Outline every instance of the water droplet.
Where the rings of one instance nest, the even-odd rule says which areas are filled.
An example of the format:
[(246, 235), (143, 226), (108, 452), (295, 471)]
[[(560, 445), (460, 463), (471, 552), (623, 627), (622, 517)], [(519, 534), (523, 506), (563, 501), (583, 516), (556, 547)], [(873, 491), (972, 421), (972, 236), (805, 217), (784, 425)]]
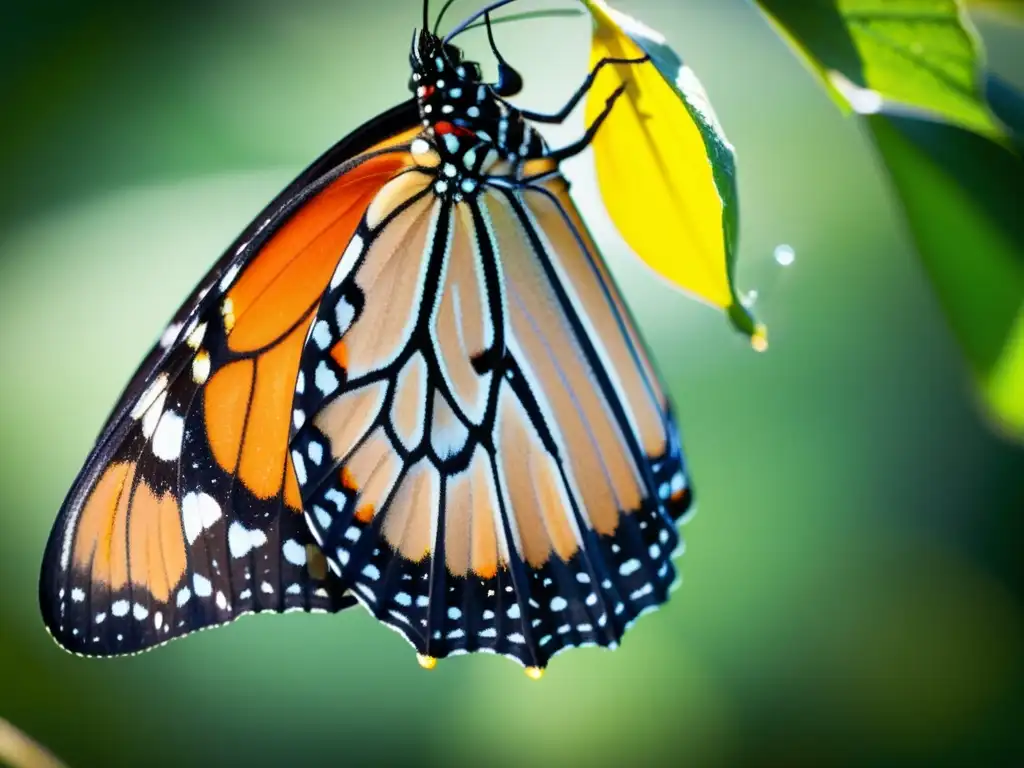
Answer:
[(839, 72), (831, 69), (826, 73), (829, 81), (849, 104), (853, 110), (859, 114), (866, 115), (879, 113), (885, 105), (883, 97), (876, 91), (858, 86), (852, 82)]
[(758, 324), (753, 335), (751, 336), (750, 340), (752, 348), (757, 352), (765, 352), (769, 348), (766, 325)]
[(759, 295), (757, 289), (751, 290), (741, 297), (741, 305), (748, 309), (753, 307), (757, 300)]
[(795, 260), (795, 251), (790, 245), (782, 244), (775, 248), (774, 253), (774, 257), (777, 263), (782, 266), (785, 267), (792, 265)]

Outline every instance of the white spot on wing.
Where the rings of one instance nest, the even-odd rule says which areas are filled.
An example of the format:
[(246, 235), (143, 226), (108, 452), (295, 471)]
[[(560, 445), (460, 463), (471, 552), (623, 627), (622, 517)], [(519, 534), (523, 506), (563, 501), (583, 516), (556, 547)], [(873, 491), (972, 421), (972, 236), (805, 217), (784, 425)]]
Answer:
[(167, 410), (161, 417), (153, 435), (152, 450), (155, 456), (164, 461), (175, 461), (180, 457), (183, 437), (183, 418), (172, 410)]
[(160, 373), (150, 384), (138, 399), (131, 413), (131, 418), (136, 420), (142, 417), (150, 408), (154, 403), (159, 395), (166, 390), (169, 380), (167, 373)]
[(318, 389), (326, 396), (333, 394), (337, 389), (339, 384), (337, 377), (328, 367), (324, 361), (321, 361), (315, 372), (315, 383)]
[(293, 539), (288, 539), (284, 544), (282, 548), (283, 555), (288, 562), (299, 567), (306, 565), (307, 557), (305, 548), (299, 544)]
[(207, 324), (204, 322), (193, 327), (188, 334), (186, 342), (191, 349), (199, 349), (204, 339), (207, 328)]
[(200, 574), (197, 573), (193, 575), (193, 587), (197, 596), (202, 597), (209, 597), (212, 593), (212, 584), (210, 580)]
[(311, 461), (318, 466), (322, 463), (323, 457), (323, 446), (319, 443), (311, 441), (307, 449), (307, 453)]
[(142, 433), (147, 440), (153, 437), (159, 423), (167, 397), (166, 391), (163, 391), (158, 394), (153, 402), (143, 415), (141, 424), (142, 428)]
[(182, 499), (181, 510), (184, 531), (189, 544), (194, 544), (203, 530), (210, 528), (221, 518), (222, 512), (220, 505), (212, 496), (202, 492), (191, 492)]
[(111, 613), (116, 617), (122, 617), (128, 614), (130, 606), (129, 601), (121, 599), (114, 602), (111, 607)]
[(652, 584), (648, 583), (630, 594), (630, 599), (635, 601), (653, 593), (653, 589)]
[(307, 481), (307, 476), (304, 459), (300, 451), (296, 449), (292, 451), (292, 457), (296, 478), (300, 485), (305, 485)]
[(363, 239), (360, 235), (356, 234), (352, 238), (344, 253), (341, 258), (330, 283), (331, 288), (337, 288), (345, 279), (351, 271), (362, 252), (364, 243)]
[(322, 350), (326, 350), (331, 345), (331, 333), (329, 325), (325, 320), (319, 320), (313, 325), (312, 337), (317, 346)]
[(621, 565), (619, 571), (622, 576), (629, 576), (637, 572), (641, 567), (640, 561), (634, 558), (627, 561)]
[(343, 298), (338, 300), (335, 309), (335, 320), (342, 336), (347, 331), (355, 315), (355, 307)]
[(317, 522), (321, 528), (325, 531), (330, 529), (332, 521), (331, 515), (324, 509), (318, 506), (314, 506), (313, 509)]
[(223, 293), (232, 285), (240, 270), (240, 264), (234, 263), (223, 276), (218, 284), (219, 290)]
[(159, 343), (162, 348), (166, 349), (171, 347), (177, 339), (183, 325), (182, 323), (171, 323), (165, 330), (160, 339)]
[(231, 556), (235, 558), (243, 557), (252, 550), (264, 545), (267, 541), (265, 533), (259, 529), (248, 529), (236, 520), (231, 523), (228, 533), (228, 543)]
[(208, 353), (204, 351), (200, 351), (193, 360), (191, 369), (193, 381), (198, 384), (205, 384), (208, 379), (211, 372), (211, 361)]

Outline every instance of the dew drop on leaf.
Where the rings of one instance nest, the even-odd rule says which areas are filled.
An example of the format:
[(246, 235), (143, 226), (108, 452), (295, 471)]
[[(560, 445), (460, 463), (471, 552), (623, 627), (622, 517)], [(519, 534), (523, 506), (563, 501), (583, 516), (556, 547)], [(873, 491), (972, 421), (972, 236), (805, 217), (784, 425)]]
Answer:
[(776, 247), (774, 251), (774, 257), (776, 261), (780, 266), (787, 267), (793, 264), (795, 260), (795, 251), (790, 245), (783, 244)]

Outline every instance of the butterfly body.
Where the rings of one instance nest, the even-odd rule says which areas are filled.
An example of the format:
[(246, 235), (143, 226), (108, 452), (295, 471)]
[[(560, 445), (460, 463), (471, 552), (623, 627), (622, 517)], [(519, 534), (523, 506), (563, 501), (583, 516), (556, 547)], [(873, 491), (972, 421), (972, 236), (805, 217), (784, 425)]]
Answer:
[(561, 649), (584, 645), (614, 646), (638, 615), (663, 603), (675, 578), (676, 523), (691, 505), (678, 434), (665, 396), (627, 310), (574, 205), (558, 168), (561, 157), (455, 47), (425, 32), (413, 38), (411, 86), (417, 97), (359, 130), (322, 157), (265, 210), (220, 260), (180, 312), (129, 386), (63, 506), (44, 558), (39, 597), (47, 626), (64, 648), (88, 655), (126, 654), (253, 611), (337, 611), (358, 601), (430, 659), (480, 650), (506, 655), (530, 668), (541, 668)]

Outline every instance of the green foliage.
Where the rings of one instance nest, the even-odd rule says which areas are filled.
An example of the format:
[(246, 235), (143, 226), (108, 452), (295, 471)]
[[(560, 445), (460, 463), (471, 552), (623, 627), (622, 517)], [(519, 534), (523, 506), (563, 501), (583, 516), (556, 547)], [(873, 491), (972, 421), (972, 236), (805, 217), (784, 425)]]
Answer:
[[(1024, 197), (1024, 165), (1020, 151), (1024, 128), (1024, 99), (1008, 85), (987, 75), (983, 48), (967, 18), (964, 5), (955, 0), (755, 0), (772, 24), (814, 71), (842, 107), (865, 116), (868, 131), (887, 170), (923, 264), (955, 336), (979, 384), (982, 397), (1001, 429), (1024, 438), (1024, 227), (1018, 210)], [(1024, 2), (1010, 1), (978, 4), (1020, 14)]]
[(940, 120), (995, 138), (1003, 136), (1003, 131), (987, 107), (978, 70), (984, 65), (980, 43), (958, 0), (758, 0), (760, 6), (777, 27), (781, 29), (831, 87), (831, 92), (854, 111), (873, 113), (884, 107), (917, 109)]

